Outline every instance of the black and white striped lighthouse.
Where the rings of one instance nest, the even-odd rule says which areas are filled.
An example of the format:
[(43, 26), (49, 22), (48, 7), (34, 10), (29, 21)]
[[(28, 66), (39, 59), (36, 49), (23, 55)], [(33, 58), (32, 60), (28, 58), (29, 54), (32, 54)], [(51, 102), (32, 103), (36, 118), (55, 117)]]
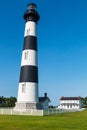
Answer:
[(18, 91), (18, 95), (17, 102), (15, 108), (15, 109), (22, 110), (30, 109), (31, 107), (31, 109), (38, 108), (39, 101), (38, 86), (38, 64), (37, 47), (37, 22), (38, 22), (40, 18), (38, 12), (36, 10), (36, 5), (33, 3), (29, 4), (28, 5), (27, 10), (24, 15), (25, 25), (24, 40), (24, 44), (22, 53), (22, 57), (21, 66), (20, 75)]

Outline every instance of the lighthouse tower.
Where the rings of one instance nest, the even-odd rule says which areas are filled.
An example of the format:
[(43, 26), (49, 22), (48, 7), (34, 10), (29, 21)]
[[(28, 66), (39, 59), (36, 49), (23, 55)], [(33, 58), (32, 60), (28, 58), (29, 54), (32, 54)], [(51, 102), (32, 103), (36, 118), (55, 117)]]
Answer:
[(38, 109), (39, 107), (39, 102), (38, 85), (38, 64), (37, 47), (37, 23), (39, 20), (39, 16), (37, 11), (36, 10), (36, 5), (33, 3), (29, 4), (28, 5), (27, 10), (24, 15), (25, 25), (24, 40), (24, 44), (22, 54), (21, 66), (20, 75), (18, 91), (18, 95), (17, 102), (15, 106), (15, 109), (18, 110), (22, 110), (26, 111), (28, 109)]

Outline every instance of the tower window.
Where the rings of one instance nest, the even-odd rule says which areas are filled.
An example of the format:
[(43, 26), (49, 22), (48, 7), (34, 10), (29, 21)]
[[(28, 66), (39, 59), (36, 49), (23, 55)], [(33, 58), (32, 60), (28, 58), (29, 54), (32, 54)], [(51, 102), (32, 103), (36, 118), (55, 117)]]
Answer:
[(26, 89), (26, 84), (24, 82), (22, 85), (22, 93), (25, 93)]
[(30, 28), (26, 30), (26, 34), (29, 35), (30, 31)]
[(28, 51), (24, 53), (24, 60), (27, 60), (28, 58)]

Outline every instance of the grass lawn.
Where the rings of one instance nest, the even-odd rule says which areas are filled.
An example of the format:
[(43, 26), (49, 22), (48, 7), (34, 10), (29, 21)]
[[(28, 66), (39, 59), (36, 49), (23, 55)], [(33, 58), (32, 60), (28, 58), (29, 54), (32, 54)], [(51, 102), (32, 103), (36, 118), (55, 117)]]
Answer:
[(62, 114), (47, 116), (42, 117), (32, 116), (16, 116), (4, 115), (0, 115), (0, 130), (87, 130), (87, 110), (84, 110), (86, 111), (72, 113)]

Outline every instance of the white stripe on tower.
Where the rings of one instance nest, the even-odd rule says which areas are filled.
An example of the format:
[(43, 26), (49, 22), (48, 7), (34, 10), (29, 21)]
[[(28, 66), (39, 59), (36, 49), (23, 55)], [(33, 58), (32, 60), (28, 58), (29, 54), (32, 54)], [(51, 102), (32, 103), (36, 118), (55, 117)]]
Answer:
[(25, 27), (25, 31), (24, 35), (25, 37), (29, 35), (34, 36), (36, 36), (36, 23), (32, 21), (28, 21), (27, 23), (26, 21)]
[(31, 50), (25, 49), (27, 50), (23, 50), (22, 55), (22, 59), (21, 66), (30, 65), (34, 66), (38, 66), (37, 55), (37, 51), (33, 50)]
[(37, 21), (39, 20), (39, 16), (36, 10), (36, 5), (34, 4), (29, 4), (28, 7), (28, 9), (24, 15), (24, 19), (26, 20), (25, 28), (24, 39), (24, 45), (22, 53), (22, 57), (21, 66), (20, 77), (18, 93), (18, 97), (17, 102), (24, 103), (38, 103), (38, 96), (39, 98), (38, 93), (38, 66), (37, 49), (37, 44), (36, 29)]

